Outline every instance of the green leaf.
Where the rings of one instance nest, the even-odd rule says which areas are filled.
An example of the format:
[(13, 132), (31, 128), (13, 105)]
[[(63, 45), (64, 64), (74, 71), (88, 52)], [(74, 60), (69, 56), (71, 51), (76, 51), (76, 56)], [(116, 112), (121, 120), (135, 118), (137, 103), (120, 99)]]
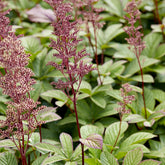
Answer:
[[(151, 75), (145, 74), (143, 76), (143, 82), (148, 83), (153, 83), (154, 81), (153, 77)], [(129, 81), (135, 81), (142, 82), (142, 80), (141, 75), (136, 75), (138, 76), (134, 76), (130, 78), (129, 77)]]
[(150, 133), (144, 132), (137, 132), (139, 133), (135, 133), (130, 136), (125, 140), (122, 142), (121, 147), (122, 148), (128, 147), (130, 145), (140, 143), (144, 143), (145, 141), (154, 137), (156, 137), (156, 136)]
[(87, 146), (91, 148), (100, 149), (102, 149), (103, 141), (102, 136), (98, 134), (94, 134), (90, 135), (86, 138), (85, 139), (81, 138), (79, 140), (80, 142)]
[(99, 111), (100, 112), (97, 112), (95, 116), (95, 120), (97, 120), (104, 117), (113, 115), (118, 113), (116, 109), (117, 109), (118, 105), (116, 104), (111, 104), (107, 105), (104, 109)]
[[(92, 88), (90, 84), (86, 81), (82, 81), (80, 85), (79, 90), (81, 92), (86, 93), (90, 95), (91, 95)], [(79, 84), (79, 82), (78, 82), (74, 84), (74, 89), (77, 89)]]
[(88, 165), (101, 165), (100, 161), (96, 158), (85, 158), (85, 163)]
[(134, 123), (143, 122), (147, 120), (142, 116), (137, 114), (132, 114), (130, 115), (124, 119), (124, 121), (128, 121), (128, 123)]
[(60, 155), (53, 155), (53, 156), (46, 158), (41, 165), (48, 165), (53, 163), (56, 162), (66, 159), (62, 156)]
[(39, 150), (50, 152), (51, 152), (55, 153), (53, 152), (58, 153), (60, 152), (60, 149), (57, 147), (55, 145), (43, 142), (41, 143), (35, 144), (34, 146)]
[(3, 139), (5, 140), (0, 140), (0, 148), (3, 147), (16, 147), (14, 143), (9, 139)]
[(106, 10), (113, 14), (118, 15), (116, 16), (122, 17), (123, 15), (123, 11), (122, 4), (120, 0), (104, 0), (104, 1), (108, 6), (107, 5)]
[(102, 151), (100, 158), (102, 165), (119, 165), (118, 161), (117, 160), (111, 153), (104, 151), (103, 153)]
[(36, 55), (35, 53), (36, 53), (42, 49), (42, 46), (39, 39), (35, 37), (30, 36), (26, 37), (23, 37), (21, 38), (22, 44), (26, 51), (27, 52), (33, 55), (30, 57), (32, 61), (33, 61)]
[(165, 92), (159, 89), (153, 89), (152, 92), (155, 99), (160, 102), (164, 102), (165, 100)]
[(130, 61), (131, 61), (136, 58), (133, 52), (129, 49), (127, 44), (120, 44), (116, 43), (110, 46), (115, 49), (116, 50), (117, 50), (114, 54), (113, 58), (114, 57), (115, 58), (126, 59)]
[(37, 158), (32, 164), (33, 165), (41, 165), (43, 161), (47, 158), (48, 154), (43, 154), (42, 156), (38, 157)]
[(158, 48), (155, 55), (155, 58), (160, 58), (165, 55), (165, 44), (161, 44)]
[[(76, 123), (76, 117), (72, 116), (68, 116), (64, 118), (58, 122), (58, 125), (63, 125), (72, 123)], [(83, 125), (87, 124), (86, 123), (84, 120), (80, 119), (79, 118), (79, 123)]]
[[(128, 128), (128, 124), (125, 122), (123, 122), (119, 123), (121, 122), (117, 122), (112, 124), (106, 129), (105, 133), (104, 142), (109, 145), (113, 147), (114, 145), (118, 145), (118, 144), (122, 138), (124, 133), (127, 129)], [(116, 140), (117, 138), (117, 142)]]
[(63, 133), (61, 133), (60, 136), (60, 140), (64, 153), (69, 160), (72, 155), (73, 153), (73, 143), (72, 138), (69, 134)]
[(61, 90), (49, 90), (41, 94), (41, 96), (45, 96), (53, 98), (57, 98), (55, 99), (65, 102), (69, 99), (68, 98)]
[(122, 28), (122, 24), (115, 24), (108, 26), (108, 27), (104, 32), (104, 37), (105, 35), (104, 39), (106, 42), (107, 43), (116, 37), (120, 34), (124, 32), (124, 30)]
[(102, 94), (95, 94), (97, 95), (93, 95), (90, 97), (93, 102), (98, 106), (102, 108), (105, 108), (106, 104), (106, 102), (103, 96), (100, 95)]
[(77, 162), (66, 162), (65, 165), (77, 165)]
[(145, 36), (144, 40), (146, 48), (145, 46), (145, 48), (141, 54), (146, 56), (148, 57), (152, 57), (154, 58), (156, 54), (157, 48), (160, 43), (162, 40), (162, 35), (158, 33), (149, 33), (149, 34)]
[(71, 159), (74, 160), (79, 159), (77, 158), (81, 157), (82, 152), (81, 148), (81, 144), (79, 144), (76, 148), (72, 155)]
[(162, 163), (160, 161), (152, 160), (146, 160), (142, 161), (139, 165), (160, 165)]
[(143, 155), (143, 153), (141, 149), (139, 148), (136, 149), (128, 152), (124, 159), (123, 164), (124, 165), (138, 165), (142, 159)]
[(34, 146), (35, 144), (40, 142), (40, 134), (37, 132), (33, 132), (29, 140), (29, 145)]
[(40, 81), (37, 81), (36, 84), (35, 84), (32, 86), (34, 90), (31, 90), (30, 93), (31, 99), (34, 99), (32, 100), (37, 101), (39, 98), (40, 94), (42, 90), (42, 86)]
[(154, 110), (155, 105), (155, 101), (154, 96), (151, 90), (147, 88), (144, 88), (144, 94), (147, 108), (151, 109), (149, 110)]
[(6, 153), (0, 154), (0, 164), (3, 165), (17, 165), (18, 163), (16, 157), (14, 156), (15, 155), (9, 152), (4, 152)]
[(118, 100), (118, 101), (122, 101), (121, 93), (120, 90), (110, 90), (106, 92), (106, 94)]
[(84, 125), (86, 126), (82, 126), (80, 129), (81, 135), (83, 139), (84, 139), (91, 135), (92, 134), (97, 134), (102, 135), (102, 134), (104, 130), (103, 130), (98, 127), (91, 125)]
[[(134, 60), (130, 62), (128, 66), (126, 68), (124, 74), (127, 75), (132, 75), (139, 71), (140, 71), (140, 70), (137, 58), (134, 59)], [(150, 66), (159, 62), (160, 61), (152, 58), (149, 58), (145, 56), (140, 55), (142, 56), (140, 56), (140, 61), (142, 68), (144, 68)]]
[(37, 116), (38, 121), (44, 121), (46, 123), (59, 120), (61, 119), (61, 117), (55, 113), (55, 108), (51, 107), (48, 107), (40, 111), (39, 112)]

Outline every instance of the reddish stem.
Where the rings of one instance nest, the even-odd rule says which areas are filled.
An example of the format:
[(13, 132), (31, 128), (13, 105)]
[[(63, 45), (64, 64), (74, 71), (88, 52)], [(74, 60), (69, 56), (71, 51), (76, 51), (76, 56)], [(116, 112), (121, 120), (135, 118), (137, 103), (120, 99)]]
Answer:
[(156, 19), (160, 25), (161, 23), (162, 25), (162, 23), (159, 16), (158, 7), (158, 1), (156, 0), (154, 0), (155, 6), (155, 15)]
[[(77, 102), (76, 93), (73, 87), (73, 84), (72, 86), (73, 100), (74, 108), (76, 117), (76, 121), (78, 132), (79, 138), (81, 138), (81, 134), (80, 129), (78, 116), (76, 102)], [(84, 165), (84, 146), (81, 142), (82, 156), (82, 165)]]

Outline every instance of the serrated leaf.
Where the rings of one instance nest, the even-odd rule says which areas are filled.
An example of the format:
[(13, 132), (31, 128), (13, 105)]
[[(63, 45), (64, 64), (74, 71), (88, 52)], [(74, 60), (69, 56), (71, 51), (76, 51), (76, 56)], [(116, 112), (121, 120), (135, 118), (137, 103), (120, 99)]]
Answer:
[(46, 158), (41, 165), (48, 165), (53, 163), (56, 162), (60, 161), (65, 159), (65, 158), (59, 155), (53, 155), (53, 156)]
[(139, 165), (160, 165), (162, 163), (160, 161), (152, 160), (146, 160), (142, 161)]
[(35, 144), (40, 142), (40, 134), (37, 132), (33, 132), (29, 140), (29, 145), (34, 146)]
[(102, 151), (100, 158), (102, 165), (119, 165), (118, 161), (117, 160), (111, 153), (104, 151), (103, 153)]
[(72, 155), (73, 153), (73, 143), (72, 138), (69, 134), (63, 133), (61, 133), (60, 136), (60, 140), (64, 153), (69, 160)]
[(104, 34), (105, 38), (104, 38), (106, 42), (107, 43), (120, 34), (124, 32), (124, 30), (122, 28), (122, 24), (115, 24), (108, 26), (108, 27), (104, 32)]
[(55, 108), (51, 107), (48, 107), (44, 109), (39, 112), (37, 116), (38, 121), (44, 121), (46, 123), (59, 120), (61, 119), (61, 117), (55, 113)]
[(97, 134), (91, 134), (93, 135), (89, 135), (86, 139), (80, 138), (79, 141), (85, 145), (91, 148), (100, 149), (102, 149), (103, 144), (103, 140), (101, 135)]
[[(138, 65), (138, 60), (135, 58), (134, 60), (130, 62), (128, 66), (126, 68), (124, 74), (127, 75), (132, 75), (139, 71), (140, 71), (139, 64)], [(145, 56), (142, 56), (141, 54), (139, 61), (140, 59), (141, 67), (144, 68), (150, 66), (159, 62), (160, 61), (152, 58), (149, 58)]]
[(53, 98), (57, 98), (55, 99), (66, 102), (68, 98), (62, 91), (58, 90), (49, 90), (45, 92), (40, 95), (49, 97)]
[[(88, 93), (87, 94), (91, 95), (92, 88), (90, 84), (86, 81), (82, 81), (79, 87), (79, 91), (80, 91), (84, 93)], [(74, 89), (78, 90), (77, 89), (79, 84), (77, 83), (74, 84)]]
[(104, 98), (104, 97), (99, 94), (95, 94), (97, 95), (93, 95), (90, 97), (93, 102), (97, 105), (102, 108), (105, 108), (106, 104), (106, 102)]
[(104, 0), (104, 1), (108, 6), (107, 5), (106, 10), (113, 14), (118, 15), (116, 16), (122, 17), (123, 13), (123, 10), (122, 5), (120, 0)]
[(95, 118), (96, 120), (107, 116), (113, 115), (118, 113), (116, 109), (117, 109), (118, 105), (116, 104), (111, 104), (107, 105), (103, 110), (100, 110), (97, 114), (96, 112)]
[(81, 135), (83, 139), (85, 139), (92, 134), (97, 134), (102, 135), (102, 134), (104, 130), (103, 130), (96, 126), (90, 125), (84, 125), (86, 126), (82, 126), (80, 129)]
[(35, 144), (34, 146), (38, 149), (44, 151), (51, 152), (55, 153), (53, 152), (58, 153), (59, 153), (60, 149), (57, 147), (55, 145), (43, 142), (41, 143)]
[(0, 140), (0, 147), (16, 147), (14, 143), (9, 139), (3, 139), (5, 140)]
[(138, 132), (136, 133), (135, 133), (130, 136), (125, 140), (122, 142), (121, 147), (122, 148), (126, 147), (130, 145), (140, 143), (144, 143), (145, 141), (154, 137), (156, 137), (156, 136), (150, 133), (144, 132)]
[(161, 34), (157, 33), (148, 33), (150, 34), (146, 35), (144, 39), (145, 45), (146, 46), (142, 53), (142, 55), (144, 55), (150, 57), (154, 57), (156, 53), (157, 48), (159, 44), (162, 40), (162, 38)]
[(165, 44), (161, 44), (158, 48), (155, 55), (155, 58), (160, 58), (165, 55)]
[[(115, 143), (117, 146), (119, 142), (123, 136), (124, 132), (127, 130), (128, 126), (129, 125), (125, 122), (123, 122), (119, 123), (121, 122), (117, 122), (112, 124), (106, 129), (105, 133), (104, 142), (109, 145), (113, 147)], [(115, 140), (118, 139), (117, 141)]]
[(147, 120), (142, 116), (137, 114), (132, 114), (130, 115), (124, 119), (124, 121), (128, 121), (128, 123), (134, 123), (143, 122)]
[(16, 157), (14, 156), (15, 155), (9, 152), (4, 152), (6, 153), (0, 154), (0, 164), (3, 165), (17, 165), (18, 163)]
[[(76, 123), (76, 117), (72, 116), (68, 116), (64, 118), (58, 122), (58, 125), (63, 125), (72, 123)], [(79, 123), (83, 125), (86, 125), (87, 124), (84, 120), (80, 119), (79, 118)]]
[(72, 155), (71, 159), (76, 160), (77, 159), (81, 156), (82, 152), (81, 148), (82, 150), (81, 145), (80, 143), (76, 148)]
[(30, 57), (32, 61), (33, 61), (36, 55), (34, 54), (37, 52), (41, 50), (42, 48), (42, 46), (39, 39), (35, 37), (29, 36), (27, 37), (23, 37), (21, 38), (22, 44), (25, 49), (28, 53), (32, 54), (32, 56)]
[[(148, 83), (153, 83), (154, 81), (153, 77), (151, 75), (145, 74), (143, 76), (143, 82)], [(128, 79), (131, 81), (135, 81), (142, 82), (142, 78), (141, 75), (136, 75), (138, 76), (134, 76)]]
[(45, 154), (39, 157), (37, 157), (37, 159), (31, 164), (34, 165), (41, 165), (43, 161), (47, 158), (48, 154)]
[(152, 91), (154, 98), (160, 102), (161, 102), (165, 101), (165, 92), (159, 89), (153, 89)]
[(138, 165), (142, 159), (143, 155), (143, 153), (141, 149), (139, 148), (136, 149), (128, 152), (124, 159), (123, 164), (124, 165)]

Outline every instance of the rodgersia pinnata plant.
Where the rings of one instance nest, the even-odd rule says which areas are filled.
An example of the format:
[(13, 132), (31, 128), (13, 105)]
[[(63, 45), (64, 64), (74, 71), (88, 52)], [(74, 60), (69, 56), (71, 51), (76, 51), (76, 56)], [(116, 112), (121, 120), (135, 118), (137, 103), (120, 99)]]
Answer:
[[(7, 103), (6, 118), (5, 120), (0, 120), (0, 138), (10, 138), (15, 144), (17, 148), (20, 152), (23, 165), (27, 165), (26, 156), (26, 152), (28, 148), (28, 144), (31, 133), (35, 130), (37, 126), (43, 123), (37, 120), (36, 116), (41, 109), (45, 108), (45, 106), (37, 107), (39, 103), (30, 98), (30, 92), (32, 89), (32, 85), (36, 82), (30, 77), (34, 75), (30, 69), (26, 67), (28, 63), (29, 57), (30, 55), (25, 53), (25, 51), (21, 44), (19, 37), (12, 32), (12, 28), (9, 24), (9, 19), (5, 16), (8, 12), (3, 12), (4, 8), (4, 5), (2, 1), (0, 1), (0, 34), (1, 38), (0, 43), (0, 65), (4, 70), (4, 72), (1, 72), (0, 82), (0, 86), (3, 90), (3, 94), (10, 96), (11, 100)], [(25, 145), (25, 136), (28, 136), (28, 139)]]
[[(55, 57), (61, 60), (61, 62), (60, 63), (52, 62), (48, 62), (50, 63), (48, 64), (53, 66), (63, 74), (64, 78), (65, 79), (59, 79), (58, 82), (54, 82), (51, 84), (54, 84), (58, 89), (62, 89), (63, 91), (73, 103), (74, 107), (74, 112), (75, 112), (78, 131), (79, 137), (81, 139), (80, 127), (79, 124), (77, 110), (76, 103), (77, 101), (78, 91), (84, 75), (88, 74), (92, 70), (92, 65), (88, 63), (85, 63), (85, 62), (84, 58), (88, 56), (84, 48), (79, 51), (78, 52), (77, 48), (78, 45), (81, 40), (77, 38), (78, 29), (77, 24), (78, 26), (77, 21), (73, 21), (73, 20), (72, 16), (68, 13), (72, 13), (73, 10), (70, 4), (71, 3), (66, 3), (62, 0), (44, 0), (48, 3), (53, 7), (55, 13), (56, 19), (56, 21), (52, 22), (52, 26), (54, 27), (54, 31), (53, 34), (57, 36), (57, 40), (51, 40), (51, 44), (50, 46), (58, 52), (54, 54)], [(83, 143), (81, 143), (82, 149), (82, 164), (84, 164), (84, 149)], [(74, 85), (78, 86), (76, 90), (74, 86)]]
[(143, 72), (142, 67), (140, 61), (140, 57), (141, 53), (145, 47), (145, 43), (142, 40), (143, 34), (140, 30), (142, 29), (142, 26), (140, 25), (136, 26), (136, 23), (140, 20), (140, 16), (141, 14), (137, 7), (135, 0), (132, 0), (134, 1), (128, 3), (125, 11), (128, 13), (128, 16), (123, 17), (128, 21), (129, 26), (126, 26), (124, 29), (127, 34), (128, 34), (129, 38), (126, 38), (127, 41), (130, 46), (130, 48), (134, 53), (136, 56), (140, 70), (141, 74), (142, 84), (142, 94), (144, 105), (145, 114), (145, 118), (147, 118), (147, 113), (145, 100), (144, 91), (144, 87)]

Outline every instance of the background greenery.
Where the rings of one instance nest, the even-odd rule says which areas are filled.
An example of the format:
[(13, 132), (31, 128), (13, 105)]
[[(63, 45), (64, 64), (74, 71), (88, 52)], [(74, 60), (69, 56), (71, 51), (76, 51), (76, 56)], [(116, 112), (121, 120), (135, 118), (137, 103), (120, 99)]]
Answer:
[[(155, 13), (156, 7), (154, 0), (143, 0), (138, 7), (141, 12), (141, 23), (143, 27), (144, 39), (146, 46), (141, 55), (140, 60), (144, 73), (145, 91), (145, 95), (147, 110), (147, 119), (145, 119), (143, 102), (141, 94), (141, 79), (139, 66), (136, 57), (132, 51), (128, 49), (128, 45), (125, 40), (127, 36), (123, 29), (127, 22), (122, 18), (125, 14), (124, 9), (129, 0), (100, 0), (94, 5), (97, 7), (102, 7), (106, 10), (100, 13), (101, 19), (105, 24), (102, 29), (97, 29), (97, 43), (99, 64), (99, 69), (103, 85), (98, 85), (98, 72), (95, 70), (85, 76), (79, 90), (80, 92), (78, 99), (77, 106), (81, 129), (82, 138), (84, 138), (93, 133), (97, 133), (103, 137), (103, 149), (85, 148), (85, 162), (89, 165), (115, 165), (119, 164), (128, 165), (156, 165), (158, 164), (165, 165), (165, 88), (164, 84), (165, 80), (165, 0), (158, 0), (158, 5), (159, 19)], [(49, 49), (50, 38), (55, 39), (57, 38), (51, 34), (53, 30), (49, 23), (39, 22), (32, 22), (29, 18), (28, 11), (36, 6), (36, 4), (40, 4), (42, 8), (47, 9), (51, 7), (41, 0), (8, 0), (9, 6), (11, 10), (8, 16), (16, 30), (16, 34), (25, 34), (21, 39), (26, 52), (31, 54), (28, 67), (35, 73), (34, 79), (38, 82), (33, 86), (34, 90), (30, 94), (34, 100), (39, 100), (44, 105), (56, 107), (57, 114), (61, 116), (60, 120), (46, 123), (42, 127), (42, 135), (44, 143), (39, 143), (39, 133), (35, 132), (31, 138), (30, 143), (30, 147), (27, 154), (31, 155), (31, 161), (33, 165), (46, 164), (75, 164), (80, 162), (81, 147), (77, 146), (78, 136), (75, 114), (73, 112), (73, 106), (71, 101), (59, 90), (54, 88), (50, 83), (57, 80), (62, 77), (61, 72), (46, 64), (50, 61), (57, 60), (53, 56), (54, 50)], [(130, 84), (134, 90), (131, 94), (134, 94), (136, 99), (132, 104), (127, 106), (131, 109), (131, 113), (124, 115), (121, 127), (121, 132), (115, 147), (113, 148), (116, 139), (120, 128), (119, 115), (116, 109), (118, 106), (117, 102), (122, 101), (120, 94), (121, 85), (127, 82)], [(16, 165), (20, 157), (13, 144), (7, 139), (0, 141), (0, 161), (9, 160), (6, 165)], [(92, 26), (88, 35), (82, 25), (79, 33), (80, 37), (84, 39), (81, 43), (80, 47), (85, 45), (87, 52), (91, 55), (88, 60), (96, 66), (94, 56), (86, 36), (90, 35), (94, 44), (94, 36)], [(0, 108), (1, 120), (5, 117), (6, 103), (9, 99), (8, 96), (4, 96), (0, 90)], [(101, 57), (104, 53), (104, 63), (101, 65)], [(44, 153), (39, 157), (39, 153)], [(47, 158), (48, 154), (52, 157)], [(148, 161), (141, 161), (146, 159)]]

